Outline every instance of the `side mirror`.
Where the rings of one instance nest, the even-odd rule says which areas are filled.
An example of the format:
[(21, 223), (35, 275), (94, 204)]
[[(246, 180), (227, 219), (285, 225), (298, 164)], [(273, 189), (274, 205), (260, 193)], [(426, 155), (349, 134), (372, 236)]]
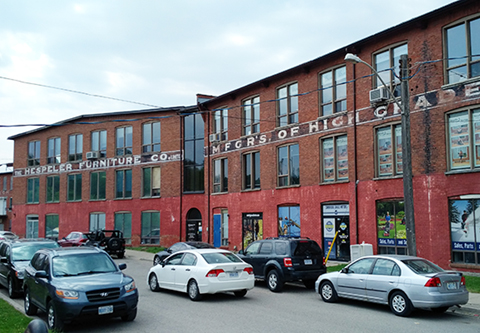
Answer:
[(122, 263), (118, 265), (119, 269), (122, 270), (126, 269), (127, 267), (126, 263)]
[(7, 257), (1, 257), (0, 260), (1, 263), (7, 263), (8, 262)]
[(170, 248), (166, 250), (168, 253), (172, 253), (172, 250)]
[(239, 249), (238, 254), (244, 255), (244, 250), (242, 250), (244, 249), (240, 250)]
[(346, 267), (342, 269), (341, 272), (341, 273), (348, 274), (348, 267), (347, 269)]
[(38, 278), (48, 278), (48, 275), (46, 271), (38, 271), (35, 273), (35, 277)]

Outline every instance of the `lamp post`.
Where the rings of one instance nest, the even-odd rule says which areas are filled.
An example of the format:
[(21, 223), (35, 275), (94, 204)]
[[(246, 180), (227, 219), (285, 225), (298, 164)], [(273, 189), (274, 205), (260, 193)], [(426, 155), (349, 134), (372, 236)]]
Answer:
[(362, 63), (369, 67), (389, 93), (389, 96), (401, 111), (402, 121), (401, 120), (402, 134), (402, 155), (403, 177), (404, 206), (406, 225), (407, 247), (407, 254), (417, 256), (415, 228), (414, 211), (412, 172), (411, 153), (410, 114), (409, 96), (408, 75), (408, 55), (401, 55), (400, 60), (401, 94), (401, 105), (397, 100), (389, 88), (378, 73), (372, 66), (355, 55), (348, 52), (343, 60), (354, 63)]

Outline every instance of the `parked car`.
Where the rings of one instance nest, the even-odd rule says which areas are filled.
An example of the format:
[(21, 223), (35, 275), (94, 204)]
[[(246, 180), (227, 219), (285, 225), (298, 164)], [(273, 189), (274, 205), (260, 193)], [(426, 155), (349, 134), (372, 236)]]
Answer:
[(147, 276), (147, 283), (152, 291), (157, 291), (163, 288), (187, 293), (191, 300), (196, 301), (201, 299), (203, 294), (213, 294), (223, 292), (232, 292), (238, 297), (242, 297), (246, 295), (247, 291), (254, 287), (254, 278), (252, 266), (244, 262), (236, 255), (230, 251), (219, 249), (196, 249), (194, 250), (185, 250), (173, 254), (159, 264), (152, 267)]
[(138, 292), (134, 280), (120, 271), (126, 269), (126, 264), (117, 265), (106, 252), (96, 247), (75, 247), (39, 250), (34, 256), (25, 271), (24, 289), (25, 289), (24, 308), (26, 315), (34, 315), (39, 309), (47, 313), (47, 328), (61, 330), (67, 324), (84, 317), (120, 317), (125, 321), (132, 321), (136, 318), (138, 299)]
[(94, 246), (98, 247), (104, 250), (111, 255), (116, 255), (120, 259), (124, 258), (125, 252), (125, 240), (123, 236), (123, 232), (120, 230), (98, 230), (86, 234), (88, 240), (84, 245)]
[(89, 239), (87, 236), (87, 234), (82, 232), (75, 231), (70, 233), (67, 236), (57, 241), (61, 245), (59, 246), (65, 247), (80, 246), (85, 244)]
[(18, 239), (18, 236), (12, 232), (8, 231), (2, 231), (4, 230), (0, 231), (0, 241), (7, 240), (11, 240)]
[(467, 304), (469, 296), (465, 286), (465, 279), (461, 272), (446, 271), (426, 259), (410, 256), (379, 255), (361, 257), (344, 268), (339, 272), (328, 273), (320, 276), (315, 283), (315, 288), (325, 302), (335, 302), (341, 297), (361, 300), (389, 305), (392, 312), (399, 316), (408, 316), (414, 308), (428, 308), (438, 313), (443, 313), (451, 306), (456, 305)]
[(266, 280), (268, 288), (274, 292), (278, 292), (282, 290), (285, 282), (290, 282), (302, 280), (305, 286), (310, 289), (314, 288), (316, 279), (322, 274), (326, 273), (326, 268), (322, 250), (316, 241), (304, 238), (285, 238), (269, 238), (253, 242), (244, 250), (239, 251), (239, 257), (253, 266), (255, 278)]
[(208, 243), (201, 242), (195, 241), (190, 241), (186, 242), (177, 242), (167, 249), (163, 251), (158, 252), (154, 255), (153, 264), (153, 265), (157, 265), (158, 264), (167, 257), (172, 254), (182, 250), (191, 249), (211, 248), (215, 248), (214, 246)]
[(19, 294), (23, 292), (23, 288), (24, 270), (37, 250), (44, 248), (58, 248), (59, 246), (57, 242), (49, 239), (20, 239), (12, 241), (5, 241), (0, 244), (0, 285), (7, 287), (10, 298), (14, 298)]

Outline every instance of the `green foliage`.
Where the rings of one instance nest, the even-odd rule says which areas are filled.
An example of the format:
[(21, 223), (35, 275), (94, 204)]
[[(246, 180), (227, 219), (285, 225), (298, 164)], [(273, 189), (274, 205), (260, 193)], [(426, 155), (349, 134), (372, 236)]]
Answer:
[(127, 249), (133, 250), (147, 252), (152, 253), (156, 253), (160, 251), (162, 251), (166, 249), (165, 247), (160, 247), (156, 246), (154, 247), (146, 246), (143, 246), (139, 247), (132, 247)]
[(32, 319), (26, 316), (18, 311), (5, 301), (2, 299), (0, 299), (0, 314), (1, 332), (10, 333), (23, 333), (28, 325)]
[(476, 276), (468, 276), (466, 275), (465, 277), (467, 290), (470, 292), (475, 293), (480, 293), (480, 277)]
[(347, 264), (338, 264), (340, 265), (331, 266), (327, 266), (327, 272), (332, 272), (339, 271), (343, 268), (347, 266)]

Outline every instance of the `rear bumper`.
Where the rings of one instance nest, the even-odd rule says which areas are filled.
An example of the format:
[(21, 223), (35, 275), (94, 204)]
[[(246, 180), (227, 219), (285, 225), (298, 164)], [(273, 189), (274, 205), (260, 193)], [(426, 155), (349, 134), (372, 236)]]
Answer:
[(249, 290), (254, 288), (255, 280), (253, 275), (250, 275), (248, 279), (237, 280), (229, 281), (219, 281), (218, 279), (199, 285), (200, 293), (203, 294), (213, 294), (223, 292), (235, 291), (244, 290)]
[(468, 291), (464, 290), (456, 293), (446, 293), (432, 292), (419, 298), (414, 297), (410, 298), (413, 306), (417, 308), (432, 308), (450, 306), (467, 304), (469, 299), (469, 295)]
[(313, 270), (302, 271), (294, 270), (287, 269), (289, 270), (284, 270), (284, 280), (287, 281), (308, 280), (317, 280), (318, 277), (323, 274), (326, 273), (326, 268), (323, 269)]

